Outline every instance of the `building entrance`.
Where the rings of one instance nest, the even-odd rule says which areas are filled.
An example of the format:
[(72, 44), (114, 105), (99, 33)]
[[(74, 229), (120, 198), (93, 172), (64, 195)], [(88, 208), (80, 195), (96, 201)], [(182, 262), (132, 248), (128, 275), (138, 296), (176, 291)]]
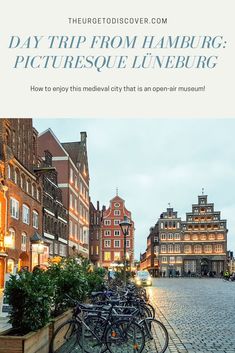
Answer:
[(201, 262), (201, 275), (204, 276), (202, 275), (206, 276), (208, 274), (209, 270), (209, 261), (206, 259), (202, 259)]

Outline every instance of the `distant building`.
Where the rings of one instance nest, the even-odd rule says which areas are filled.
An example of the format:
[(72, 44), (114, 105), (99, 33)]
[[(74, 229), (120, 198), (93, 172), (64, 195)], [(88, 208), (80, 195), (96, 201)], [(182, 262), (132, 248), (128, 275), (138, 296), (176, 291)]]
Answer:
[(226, 256), (227, 252), (227, 231), (226, 220), (221, 219), (220, 212), (214, 210), (214, 203), (207, 203), (207, 195), (200, 195), (198, 198), (198, 203), (192, 205), (192, 212), (186, 214), (186, 222), (182, 222), (183, 242), (183, 264), (182, 271), (186, 274), (189, 272), (205, 275), (211, 272), (218, 275), (227, 268), (227, 260)]
[(125, 201), (117, 195), (110, 201), (110, 205), (108, 209), (104, 209), (103, 213), (102, 226), (102, 266), (107, 268), (119, 266), (123, 266), (124, 252), (124, 236), (119, 225), (120, 221), (126, 216), (131, 220), (132, 225), (126, 238), (127, 262), (128, 260), (129, 265), (133, 265), (134, 257), (134, 223), (131, 217), (131, 212), (125, 208)]
[(69, 255), (80, 254), (88, 258), (89, 254), (89, 175), (87, 151), (86, 141), (87, 137), (86, 132), (81, 132), (81, 141), (64, 143), (61, 143), (51, 130), (49, 129), (39, 135), (38, 140), (40, 156), (44, 156), (44, 150), (47, 149), (52, 153), (52, 164), (56, 169), (58, 173), (58, 185), (62, 191), (62, 200), (65, 207), (68, 211), (69, 231)]
[(90, 255), (90, 259), (92, 263), (96, 266), (100, 266), (101, 262), (102, 245), (101, 228), (102, 216), (102, 212), (100, 208), (98, 200), (96, 209), (92, 202), (90, 202), (90, 209), (89, 214), (90, 218), (89, 227), (89, 239)]
[(142, 261), (142, 267), (153, 271), (154, 274), (170, 276), (183, 275), (218, 275), (227, 268), (227, 260), (226, 256), (227, 246), (227, 235), (226, 220), (220, 220), (220, 212), (214, 210), (214, 203), (207, 203), (207, 195), (200, 195), (198, 198), (198, 203), (192, 205), (192, 212), (186, 214), (186, 221), (181, 221), (181, 219), (173, 209), (169, 207), (166, 211), (162, 213), (155, 226), (151, 229), (150, 234), (147, 239), (147, 248), (145, 257)]

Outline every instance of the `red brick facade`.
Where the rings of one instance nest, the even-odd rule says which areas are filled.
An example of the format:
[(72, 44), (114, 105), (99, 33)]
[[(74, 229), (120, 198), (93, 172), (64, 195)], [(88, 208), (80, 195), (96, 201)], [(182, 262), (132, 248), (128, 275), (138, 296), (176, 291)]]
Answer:
[(30, 239), (36, 231), (41, 236), (42, 228), (42, 186), (34, 171), (34, 167), (38, 166), (37, 145), (37, 132), (32, 125), (32, 119), (1, 119), (0, 124), (0, 129), (1, 133), (0, 137), (1, 149), (1, 160), (4, 164), (4, 184), (6, 188), (6, 211), (5, 250), (7, 255), (6, 266), (6, 273), (11, 273), (19, 269), (23, 266), (27, 266), (28, 269), (32, 269), (34, 265), (38, 264), (38, 254)]
[(131, 218), (131, 212), (125, 208), (125, 201), (121, 198), (119, 196), (115, 196), (110, 202), (109, 208), (103, 212), (102, 229), (102, 263), (103, 267), (110, 268), (115, 264), (119, 264), (123, 263), (124, 253), (124, 236), (119, 225), (120, 221), (126, 216), (131, 220), (132, 225), (126, 238), (127, 252), (127, 259), (131, 265), (134, 259), (134, 223)]

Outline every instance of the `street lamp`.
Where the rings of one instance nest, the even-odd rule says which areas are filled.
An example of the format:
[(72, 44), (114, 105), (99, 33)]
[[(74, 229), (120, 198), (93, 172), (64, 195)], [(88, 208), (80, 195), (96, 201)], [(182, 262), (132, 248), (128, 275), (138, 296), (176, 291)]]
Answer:
[(119, 224), (119, 225), (121, 228), (122, 232), (124, 236), (124, 284), (126, 287), (126, 237), (129, 233), (129, 228), (131, 227), (131, 223), (127, 216), (124, 216), (123, 222), (122, 220)]

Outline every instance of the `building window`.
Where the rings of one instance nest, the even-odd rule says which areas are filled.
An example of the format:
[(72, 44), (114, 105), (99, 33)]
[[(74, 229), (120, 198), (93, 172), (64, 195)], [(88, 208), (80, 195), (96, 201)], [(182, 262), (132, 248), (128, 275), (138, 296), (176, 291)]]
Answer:
[(194, 248), (194, 253), (202, 253), (202, 246), (200, 245), (195, 245)]
[(71, 193), (70, 196), (70, 209), (73, 209), (73, 197)]
[(27, 237), (26, 233), (23, 232), (22, 234), (21, 241), (21, 249), (22, 251), (26, 251), (27, 247)]
[(8, 259), (7, 262), (7, 267), (6, 272), (10, 274), (13, 274), (14, 272), (14, 260), (10, 259)]
[(76, 223), (74, 225), (74, 236), (77, 241), (78, 239), (78, 227)]
[(180, 247), (180, 246), (181, 245), (177, 244), (175, 246), (175, 251), (176, 253), (180, 253), (180, 249), (181, 251)]
[(104, 243), (104, 247), (106, 248), (110, 248), (111, 246), (111, 240), (105, 240)]
[(119, 230), (115, 230), (114, 232), (114, 236), (120, 236), (120, 231)]
[(164, 225), (162, 221), (160, 224), (160, 228), (163, 229), (164, 227)]
[(120, 255), (120, 252), (114, 252), (114, 259), (115, 261), (119, 261), (121, 259)]
[(176, 258), (176, 263), (182, 263), (182, 257), (178, 256)]
[(175, 240), (180, 240), (180, 233), (175, 233), (174, 236)]
[(10, 213), (12, 218), (19, 219), (19, 203), (16, 199), (12, 198), (10, 198)]
[[(130, 240), (126, 240), (126, 247), (129, 248), (130, 246)], [(116, 241), (116, 240), (115, 239), (115, 241)]]
[(58, 254), (58, 244), (56, 241), (54, 244), (54, 253), (57, 254)]
[(166, 253), (166, 245), (161, 245), (161, 253)]
[(212, 253), (212, 245), (205, 245), (204, 248), (204, 252), (207, 253)]
[(9, 237), (11, 238), (9, 244), (7, 246), (8, 248), (15, 249), (15, 230), (12, 228), (10, 228), (9, 231)]
[(195, 273), (196, 271), (196, 260), (185, 260), (184, 263), (184, 270), (187, 274), (190, 270), (191, 273)]
[(60, 244), (59, 251), (60, 256), (65, 257), (67, 256), (67, 246), (63, 244)]
[(162, 263), (167, 263), (167, 257), (162, 257)]
[(116, 248), (120, 248), (120, 240), (114, 240), (114, 247)]
[(116, 216), (120, 216), (120, 210), (114, 210), (114, 215)]
[(50, 243), (49, 248), (49, 253), (52, 254), (53, 254), (53, 243)]
[(109, 252), (104, 252), (104, 261), (111, 261), (111, 253)]
[(215, 240), (215, 235), (213, 234), (209, 234), (209, 240)]
[(77, 176), (74, 176), (75, 183), (75, 187), (77, 190), (78, 186), (78, 180)]
[(39, 215), (37, 211), (33, 211), (33, 227), (37, 229), (38, 229), (39, 223)]
[(161, 239), (164, 240), (166, 240), (166, 234), (164, 233), (161, 234)]
[(70, 182), (73, 183), (73, 170), (74, 169), (70, 168)]
[(28, 206), (24, 204), (23, 203), (22, 210), (22, 219), (23, 223), (28, 224), (29, 226), (30, 218), (30, 210)]
[(217, 253), (222, 253), (223, 251), (223, 246), (220, 244), (216, 244), (214, 247), (214, 251)]
[(205, 240), (207, 240), (207, 236), (206, 235), (202, 235), (201, 234), (200, 239), (204, 241)]
[(69, 224), (69, 234), (72, 238), (73, 234), (73, 223), (70, 219)]
[(111, 225), (111, 220), (104, 220), (104, 225)]
[(15, 169), (15, 176), (14, 180), (17, 185), (20, 185), (20, 177), (19, 170), (17, 169)]
[(192, 238), (192, 240), (195, 240), (193, 241), (198, 240), (198, 235), (193, 235)]
[(177, 227), (179, 230), (180, 226), (180, 222), (177, 222)]
[(111, 234), (111, 231), (109, 230), (105, 230), (105, 234), (103, 235), (108, 236), (112, 235)]
[(168, 240), (172, 240), (173, 239), (173, 235), (174, 234), (170, 233), (168, 235)]
[(218, 240), (223, 240), (224, 239), (224, 235), (222, 234), (218, 234), (217, 237)]
[(169, 253), (173, 253), (174, 252), (174, 248), (173, 244), (169, 244), (168, 247), (168, 251)]
[(32, 186), (32, 195), (36, 200), (37, 195), (36, 186), (34, 183)]
[(37, 199), (40, 203), (41, 201), (41, 190), (39, 187), (37, 190)]
[(190, 236), (191, 235), (187, 234), (184, 236), (184, 240), (187, 240), (185, 241), (190, 240)]
[(191, 245), (185, 245), (184, 248), (184, 252), (187, 253), (191, 253)]
[(121, 220), (114, 220), (114, 225), (119, 225), (120, 221)]
[(94, 255), (94, 248), (92, 244), (91, 249), (91, 255)]
[(170, 257), (169, 260), (170, 263), (175, 263), (175, 257), (173, 256), (174, 257)]
[(115, 207), (117, 208), (121, 206), (120, 205), (119, 203), (115, 203), (114, 206)]

